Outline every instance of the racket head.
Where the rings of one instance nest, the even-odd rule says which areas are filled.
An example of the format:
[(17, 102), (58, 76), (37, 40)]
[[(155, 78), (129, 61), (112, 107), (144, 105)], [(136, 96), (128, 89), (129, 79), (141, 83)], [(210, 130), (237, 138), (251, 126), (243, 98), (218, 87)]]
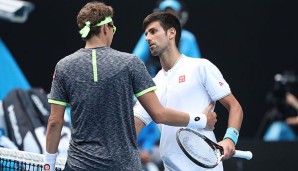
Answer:
[(176, 135), (176, 139), (179, 146), (183, 152), (191, 161), (200, 166), (204, 168), (213, 168), (215, 167), (219, 164), (220, 160), (220, 156), (221, 156), (223, 152), (222, 147), (216, 144), (205, 136), (192, 129), (188, 128), (181, 128), (177, 131)]

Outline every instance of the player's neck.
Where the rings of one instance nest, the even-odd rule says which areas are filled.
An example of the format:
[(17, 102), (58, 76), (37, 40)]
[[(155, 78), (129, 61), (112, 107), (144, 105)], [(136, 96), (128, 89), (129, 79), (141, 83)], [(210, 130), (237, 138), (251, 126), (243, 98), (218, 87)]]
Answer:
[(86, 41), (85, 49), (86, 48), (93, 48), (105, 46), (109, 46), (107, 41), (105, 39), (101, 38), (100, 38), (97, 36), (92, 36), (91, 38)]
[(168, 51), (168, 52), (161, 55), (160, 54), (160, 59), (161, 65), (163, 69), (163, 70), (167, 71), (171, 69), (176, 65), (179, 60), (181, 56), (180, 52), (177, 50), (172, 51), (174, 50), (170, 51)]

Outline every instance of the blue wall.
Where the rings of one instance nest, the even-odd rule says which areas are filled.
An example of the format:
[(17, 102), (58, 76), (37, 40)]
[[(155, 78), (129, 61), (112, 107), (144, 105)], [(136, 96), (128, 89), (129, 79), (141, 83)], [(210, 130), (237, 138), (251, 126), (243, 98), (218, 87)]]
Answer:
[(0, 40), (0, 100), (4, 99), (4, 98), (11, 90), (16, 88), (29, 89), (30, 85), (27, 80), (25, 76), (14, 59), (14, 58), (1, 39)]

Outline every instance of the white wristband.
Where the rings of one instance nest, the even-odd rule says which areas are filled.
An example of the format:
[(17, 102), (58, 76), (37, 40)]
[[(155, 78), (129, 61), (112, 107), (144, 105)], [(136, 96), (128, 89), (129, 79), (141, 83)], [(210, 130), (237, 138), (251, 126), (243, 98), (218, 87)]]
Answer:
[(207, 118), (205, 114), (188, 114), (190, 115), (190, 119), (188, 124), (187, 127), (190, 128), (198, 128), (202, 129), (206, 127), (207, 123)]
[(58, 155), (58, 153), (52, 154), (51, 154), (47, 152), (45, 154), (45, 161), (44, 170), (47, 171), (55, 171), (55, 167), (56, 159)]

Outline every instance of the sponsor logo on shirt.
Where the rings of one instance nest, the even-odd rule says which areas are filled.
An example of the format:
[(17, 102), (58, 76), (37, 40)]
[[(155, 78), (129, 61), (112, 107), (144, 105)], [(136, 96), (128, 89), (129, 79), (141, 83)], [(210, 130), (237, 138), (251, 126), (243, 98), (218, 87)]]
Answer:
[(179, 77), (179, 83), (181, 83), (185, 82), (185, 75), (183, 75)]
[(193, 120), (198, 121), (200, 120), (200, 117), (194, 117), (196, 118)]

